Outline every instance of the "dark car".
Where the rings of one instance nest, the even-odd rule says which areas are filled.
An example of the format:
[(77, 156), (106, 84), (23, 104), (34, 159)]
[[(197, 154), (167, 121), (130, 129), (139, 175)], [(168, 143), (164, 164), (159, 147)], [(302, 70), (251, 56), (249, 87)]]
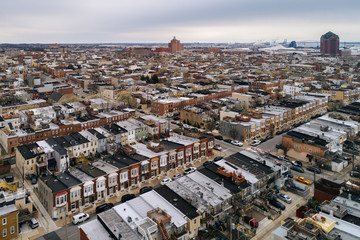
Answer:
[(14, 181), (14, 177), (11, 175), (7, 176), (4, 177), (4, 178), (7, 183), (13, 182)]
[(319, 168), (313, 167), (310, 166), (310, 167), (305, 168), (309, 171), (313, 172), (317, 172), (315, 173), (319, 174), (321, 173), (321, 170)]
[(269, 140), (275, 137), (272, 135), (270, 135), (266, 137), (266, 140)]
[(265, 138), (259, 140), (262, 142), (262, 143), (267, 141), (267, 139)]
[(144, 186), (146, 187), (141, 188), (139, 192), (141, 194), (148, 192), (154, 189), (152, 188), (154, 187), (148, 186)]
[(140, 113), (145, 114), (145, 112), (141, 110), (140, 112), (139, 110)]
[(350, 171), (350, 173), (349, 173), (351, 177), (360, 178), (360, 173), (357, 171)]
[(275, 148), (276, 146), (276, 149), (280, 149), (282, 145), (280, 144), (276, 144)]
[(126, 194), (122, 196), (121, 201), (123, 203), (136, 197), (135, 194)]
[(298, 166), (291, 166), (290, 169), (291, 169), (298, 172), (304, 173), (304, 169)]
[(224, 158), (220, 156), (218, 156), (214, 158), (214, 161), (218, 161)]
[(276, 131), (276, 135), (280, 135), (284, 132), (282, 131), (278, 131), (277, 133)]
[(203, 166), (207, 166), (213, 164), (213, 162), (211, 161), (205, 161), (203, 164)]
[(37, 183), (37, 176), (34, 174), (30, 174), (29, 179), (30, 177), (31, 183), (32, 185), (33, 183), (33, 185)]
[(213, 138), (220, 140), (223, 140), (223, 137), (221, 135), (217, 135)]
[(174, 120), (180, 120), (180, 117), (178, 116), (173, 117)]
[(111, 209), (114, 205), (111, 203), (105, 203), (97, 207), (96, 208), (96, 212), (97, 214), (105, 211)]
[(225, 139), (222, 141), (229, 143), (231, 143), (232, 140), (230, 139)]
[(285, 208), (285, 205), (280, 202), (276, 200), (272, 200), (274, 201), (269, 201), (269, 204), (275, 207), (276, 208), (283, 210), (285, 210), (286, 206)]

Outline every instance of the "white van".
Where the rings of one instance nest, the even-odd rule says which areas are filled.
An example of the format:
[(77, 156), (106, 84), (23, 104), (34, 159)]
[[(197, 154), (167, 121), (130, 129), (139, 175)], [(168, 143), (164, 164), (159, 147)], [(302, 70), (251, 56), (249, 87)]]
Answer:
[(73, 215), (72, 221), (74, 225), (75, 223), (75, 225), (82, 222), (83, 222), (90, 218), (89, 214), (84, 213), (80, 213), (78, 214), (74, 216)]

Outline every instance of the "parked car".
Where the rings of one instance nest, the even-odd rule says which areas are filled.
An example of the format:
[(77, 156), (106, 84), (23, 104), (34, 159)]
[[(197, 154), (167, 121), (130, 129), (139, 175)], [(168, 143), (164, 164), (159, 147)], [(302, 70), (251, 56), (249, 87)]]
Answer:
[(321, 172), (321, 169), (314, 167), (310, 167), (312, 166), (306, 168), (308, 171), (315, 172), (318, 174), (322, 173)]
[(33, 185), (37, 183), (37, 176), (34, 174), (30, 174), (29, 177), (31, 181), (31, 185), (32, 183)]
[(291, 161), (291, 163), (292, 165), (302, 167), (302, 162), (298, 161)]
[(172, 180), (175, 180), (183, 176), (182, 174), (175, 174), (172, 178)]
[(96, 208), (96, 212), (97, 214), (105, 211), (111, 209), (114, 205), (111, 203), (105, 203), (97, 207)]
[(138, 112), (140, 112), (140, 113), (144, 114), (146, 113), (142, 110)]
[(271, 200), (273, 201), (269, 201), (269, 204), (275, 207), (276, 208), (283, 210), (287, 209), (286, 208), (285, 205), (280, 202), (276, 200)]
[(236, 146), (242, 147), (243, 145), (244, 144), (236, 140), (232, 140), (234, 141), (231, 141), (231, 145), (232, 144)]
[(184, 171), (185, 176), (187, 174), (188, 174), (192, 173), (196, 171), (196, 168), (195, 167), (191, 167), (189, 168), (185, 170)]
[(171, 123), (177, 125), (175, 124), (179, 124), (175, 121), (171, 121)]
[(178, 116), (176, 116), (172, 119), (176, 120), (180, 120), (180, 117)]
[(291, 169), (298, 172), (304, 173), (304, 169), (298, 166), (291, 166), (290, 169)]
[(261, 138), (263, 139), (260, 139), (261, 144), (262, 143), (267, 141), (267, 139), (265, 138)]
[(276, 149), (280, 149), (281, 148), (281, 144), (277, 144), (275, 145)]
[(260, 142), (262, 141), (256, 140), (254, 140), (251, 144), (251, 146), (257, 146), (262, 143)]
[(217, 135), (213, 138), (220, 140), (223, 140), (223, 137), (221, 135)]
[(123, 203), (127, 201), (135, 198), (136, 197), (135, 194), (126, 194), (122, 196), (121, 201)]
[(222, 150), (222, 147), (219, 145), (215, 145), (214, 148), (215, 150), (220, 151)]
[(270, 135), (266, 137), (266, 140), (269, 140), (275, 137), (272, 135)]
[(167, 183), (172, 181), (172, 179), (168, 178), (164, 178), (161, 182), (161, 183), (159, 184), (164, 185)]
[(351, 177), (360, 178), (360, 173), (357, 171), (350, 171), (350, 173), (349, 173)]
[(288, 196), (287, 195), (282, 193), (278, 193), (277, 196), (279, 199), (289, 204), (292, 202), (292, 199)]
[(29, 225), (31, 229), (35, 229), (35, 228), (39, 227), (39, 224), (37, 220), (35, 219), (37, 218), (33, 218), (29, 221)]
[(154, 189), (152, 188), (154, 187), (148, 186), (144, 186), (146, 187), (142, 187), (139, 192), (141, 194), (148, 192)]
[(214, 161), (218, 161), (224, 158), (220, 156), (218, 156), (214, 158)]
[(297, 176), (295, 179), (300, 182), (305, 184), (310, 185), (311, 183), (311, 181), (307, 179), (305, 179), (305, 178), (301, 176)]
[(75, 225), (79, 223), (83, 222), (89, 219), (90, 218), (89, 214), (84, 213), (80, 213), (75, 215), (72, 217), (72, 223)]
[(225, 139), (222, 141), (229, 143), (233, 142), (232, 141), (231, 139)]
[(13, 182), (14, 181), (14, 177), (11, 175), (7, 175), (9, 176), (5, 176), (4, 179), (7, 183)]
[(211, 161), (205, 161), (203, 164), (203, 166), (207, 166), (213, 164), (213, 162)]

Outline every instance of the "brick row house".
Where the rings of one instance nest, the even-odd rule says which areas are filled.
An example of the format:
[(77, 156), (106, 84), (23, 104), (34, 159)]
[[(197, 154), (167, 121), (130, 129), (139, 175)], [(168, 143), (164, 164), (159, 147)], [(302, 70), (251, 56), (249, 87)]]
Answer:
[(148, 183), (148, 180), (157, 178), (177, 169), (189, 167), (192, 162), (202, 160), (213, 154), (212, 150), (214, 142), (213, 136), (204, 135), (200, 138), (192, 138), (180, 135), (176, 135), (164, 140), (157, 145), (152, 145), (138, 144), (134, 145), (131, 151), (127, 150), (120, 154), (115, 154), (110, 157), (90, 163), (89, 165), (83, 164), (62, 173), (56, 176), (50, 175), (40, 178), (39, 183), (39, 198), (53, 219), (58, 219), (64, 217), (66, 213), (73, 214), (107, 201), (111, 197), (126, 193), (129, 188), (139, 188), (144, 184)]
[(77, 119), (72, 121), (68, 120), (62, 120), (57, 123), (42, 124), (34, 129), (30, 127), (28, 128), (17, 129), (11, 130), (2, 128), (0, 131), (0, 142), (5, 150), (9, 154), (15, 154), (15, 148), (21, 145), (25, 144), (34, 143), (39, 141), (62, 136), (82, 131), (83, 130), (91, 129), (126, 120), (134, 116), (135, 111), (128, 112), (116, 111), (111, 111), (112, 115), (106, 114), (105, 117), (102, 113), (95, 116), (89, 116)]
[(170, 113), (178, 112), (182, 109), (187, 106), (191, 106), (205, 102), (210, 102), (210, 101), (226, 97), (231, 96), (233, 92), (237, 92), (242, 93), (249, 91), (249, 86), (244, 86), (236, 88), (236, 90), (234, 86), (229, 90), (218, 90), (206, 95), (202, 95), (198, 94), (193, 97), (187, 97), (175, 98), (167, 99), (155, 100), (151, 102), (151, 112), (162, 116), (163, 115)]

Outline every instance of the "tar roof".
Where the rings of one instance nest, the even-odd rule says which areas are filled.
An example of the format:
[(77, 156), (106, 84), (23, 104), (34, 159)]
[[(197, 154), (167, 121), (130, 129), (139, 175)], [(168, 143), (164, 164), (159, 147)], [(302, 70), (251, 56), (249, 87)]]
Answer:
[(243, 189), (247, 188), (250, 185), (245, 181), (239, 184), (234, 183), (231, 179), (232, 178), (227, 178), (223, 175), (217, 173), (217, 168), (221, 166), (219, 166), (214, 163), (209, 165), (208, 165), (198, 171), (200, 172), (206, 176), (210, 178), (220, 184), (224, 184), (224, 187), (231, 191), (231, 193), (236, 194), (240, 192), (240, 188)]
[(66, 172), (63, 173), (58, 175), (57, 178), (58, 180), (68, 187), (76, 186), (77, 185), (81, 184), (81, 181), (80, 181), (76, 178), (70, 174)]
[(190, 219), (193, 219), (199, 216), (198, 212), (197, 214), (197, 209), (186, 201), (179, 195), (172, 190), (165, 186), (161, 186), (159, 187), (154, 190), (169, 202), (175, 207), (178, 209)]
[(55, 177), (52, 175), (48, 175), (41, 178), (42, 183), (43, 182), (51, 189), (53, 193), (59, 192), (64, 190), (68, 188), (68, 187), (61, 182)]
[(78, 169), (82, 171), (92, 177), (95, 178), (106, 175), (106, 172), (103, 171), (93, 166), (85, 164), (82, 164), (78, 166)]
[(20, 146), (17, 147), (19, 151), (25, 160), (33, 158), (42, 154), (44, 152), (35, 153), (37, 152), (33, 150), (36, 149), (39, 147), (37, 144), (32, 144), (34, 143)]
[(238, 167), (242, 169), (246, 170), (253, 174), (259, 179), (265, 176), (266, 175), (273, 173), (273, 170), (269, 167), (265, 165), (259, 163), (255, 160), (243, 154), (238, 152), (230, 156), (225, 159), (227, 161), (231, 164), (233, 164)]

